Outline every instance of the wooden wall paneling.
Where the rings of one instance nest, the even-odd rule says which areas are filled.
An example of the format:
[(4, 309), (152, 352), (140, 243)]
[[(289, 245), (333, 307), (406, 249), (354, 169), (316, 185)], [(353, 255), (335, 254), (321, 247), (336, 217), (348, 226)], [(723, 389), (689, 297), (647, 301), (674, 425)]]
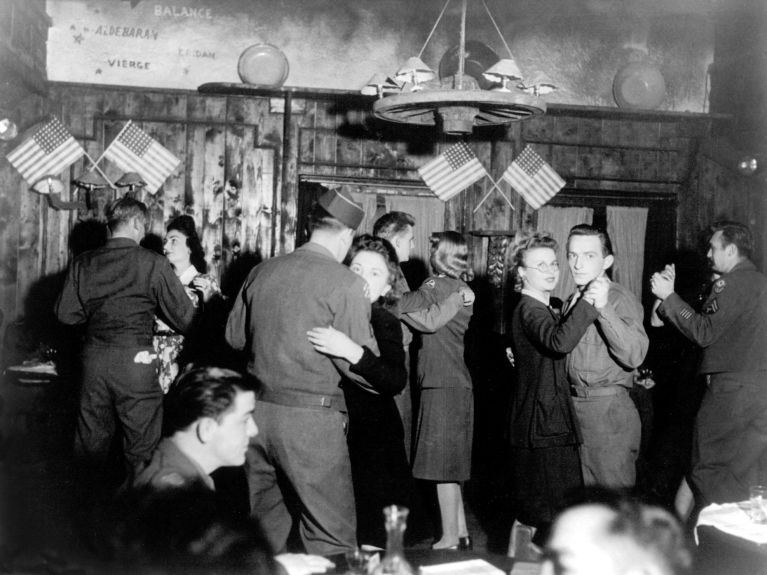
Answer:
[(644, 150), (642, 151), (633, 151), (632, 154), (636, 156), (634, 164), (636, 168), (636, 173), (637, 179), (645, 181), (658, 181), (665, 177), (659, 171), (659, 166), (660, 152), (656, 150)]
[(686, 153), (681, 153), (677, 151), (670, 150), (668, 151), (659, 151), (657, 154), (657, 179), (670, 182), (680, 182), (686, 177), (690, 162), (695, 160)]
[(335, 170), (337, 161), (337, 135), (334, 129), (329, 128), (325, 129), (317, 129), (314, 139), (315, 143), (315, 165), (314, 172), (318, 174), (331, 175), (335, 174)]
[(658, 121), (658, 143), (659, 147), (668, 148), (679, 148), (688, 144), (688, 138), (680, 134), (677, 122), (667, 121)]
[[(244, 194), (251, 191), (246, 189), (245, 173), (246, 173), (248, 157), (255, 145), (256, 141), (254, 127), (239, 125), (229, 125), (227, 129), (226, 144), (226, 157), (223, 201), (224, 209), (223, 213), (222, 250), (224, 268), (228, 267), (242, 252), (244, 243), (244, 217), (243, 208)], [(252, 181), (247, 183), (252, 186)]]
[(602, 131), (603, 127), (603, 122), (601, 118), (580, 118), (578, 129), (578, 139), (576, 143), (571, 141), (567, 143), (573, 143), (597, 145), (603, 144), (603, 135)]
[[(698, 151), (695, 155), (687, 178), (679, 188), (677, 195), (676, 224), (676, 242), (678, 248), (694, 248), (698, 219), (698, 205), (697, 198), (701, 169), (705, 159)], [(659, 162), (659, 170), (661, 170), (661, 162)]]
[(173, 122), (165, 123), (157, 122), (145, 123), (143, 129), (181, 161), (180, 165), (168, 176), (156, 194), (163, 208), (161, 226), (163, 236), (166, 224), (175, 217), (185, 213), (186, 203), (186, 192), (185, 188), (186, 180), (187, 134), (186, 135), (187, 126), (186, 122)]
[(622, 135), (622, 140), (623, 144), (641, 148), (654, 147), (658, 147), (659, 143), (659, 125), (657, 121), (630, 121), (622, 123), (626, 130)]
[[(273, 212), (272, 220), (273, 226), (271, 244), (271, 255), (283, 254), (294, 251), (295, 246), (298, 215), (299, 194), (298, 135), (300, 128), (307, 127), (313, 123), (313, 118), (305, 113), (301, 114), (291, 114), (289, 118), (281, 117), (275, 117), (272, 121), (282, 120), (282, 124), (279, 134), (273, 133), (275, 154), (274, 165), (275, 170)], [(310, 108), (310, 100), (305, 103), (305, 109)], [(285, 142), (284, 137), (289, 137), (289, 142)]]
[(767, 195), (764, 194), (763, 185), (757, 185), (756, 189), (752, 189), (749, 195), (749, 218), (748, 223), (752, 230), (754, 237), (754, 247), (753, 260), (762, 272), (767, 271)]
[(615, 119), (601, 118), (601, 128), (600, 132), (601, 140), (601, 144), (605, 146), (613, 146), (620, 145), (621, 141), (621, 121)]
[(578, 143), (582, 142), (580, 131), (581, 124), (585, 120), (575, 117), (555, 117), (553, 124), (553, 133), (547, 134), (541, 141), (554, 141), (558, 143)]
[(227, 98), (224, 96), (219, 96), (195, 94), (188, 94), (186, 97), (186, 120), (195, 121), (225, 122), (227, 117)]
[(261, 128), (258, 145), (271, 148), (274, 152), (273, 166), (274, 174), (272, 208), (273, 212), (271, 238), (269, 243), (271, 253), (263, 256), (268, 256), (293, 251), (295, 244), (298, 198), (299, 162), (298, 158), (300, 141), (299, 136), (301, 129), (313, 126), (316, 107), (311, 100), (290, 98), (286, 95), (285, 100), (290, 100), (287, 112), (280, 113), (272, 112), (268, 101), (263, 102), (261, 108)]
[[(495, 230), (508, 229), (511, 209), (503, 196), (508, 197), (507, 185), (503, 181), (499, 182), (497, 188), (493, 190), (493, 182), (499, 180), (505, 168), (495, 168), (495, 164), (498, 160), (495, 151), (501, 145), (495, 145), (490, 142), (479, 142), (472, 146), (480, 162), (488, 172), (488, 177), (484, 178), (464, 192), (467, 197), (466, 205), (467, 213), (468, 230)], [(476, 212), (473, 210), (491, 189), (492, 191)]]
[[(490, 176), (482, 182), (482, 194), (472, 203), (471, 210), (474, 219), (470, 219), (472, 230), (480, 229), (491, 230), (507, 230), (513, 228), (514, 209), (509, 204), (514, 207), (514, 193), (506, 182), (500, 178), (513, 159), (513, 145), (505, 140), (499, 140), (490, 144), (488, 152), (488, 158), (487, 163), (483, 162)], [(498, 182), (497, 187), (490, 195), (477, 213), (473, 214), (474, 207), (493, 186), (494, 182)], [(476, 217), (483, 212), (483, 207), (493, 201), (480, 219)]]
[(522, 122), (516, 122), (509, 125), (509, 132), (513, 139), (523, 138), (525, 141), (536, 142), (549, 142), (553, 140), (558, 118), (550, 115), (544, 115), (531, 118)]
[(551, 165), (560, 176), (566, 180), (574, 178), (578, 175), (578, 148), (574, 146), (560, 145), (553, 145), (551, 152)]
[[(523, 149), (526, 144), (526, 140), (534, 135), (528, 127), (526, 122), (515, 122), (508, 125), (506, 131), (506, 136), (502, 141), (499, 150), (499, 166), (498, 171), (499, 177)], [(501, 185), (516, 209), (510, 214), (511, 218), (510, 223), (512, 229), (517, 230), (522, 228), (524, 223), (530, 216), (526, 202), (509, 184), (503, 182)], [(550, 139), (554, 124), (552, 119), (544, 123), (538, 123), (544, 137)]]
[(301, 171), (307, 173), (313, 173), (315, 157), (315, 147), (314, 136), (316, 131), (314, 128), (302, 127), (298, 129), (298, 142), (297, 146), (298, 154), (298, 161)]
[(145, 114), (145, 108), (144, 95), (142, 91), (136, 90), (128, 90), (124, 92), (124, 101), (122, 113), (128, 117), (134, 119), (139, 119)]
[[(460, 232), (465, 232), (463, 225), (464, 221), (464, 215), (463, 192), (450, 199), (445, 203), (444, 230), (452, 230)], [(434, 146), (433, 155), (424, 160), (424, 164), (442, 153), (456, 142), (437, 141)]]
[(243, 243), (242, 200), (246, 156), (257, 145), (259, 128), (257, 124), (261, 116), (261, 105), (256, 98), (232, 97), (229, 102), (225, 146), (225, 157), (222, 232), (222, 263), (225, 269), (241, 252)]
[[(128, 120), (122, 119), (112, 119), (108, 115), (96, 120), (96, 138), (94, 142), (94, 146), (98, 146), (98, 150), (93, 149), (97, 154), (93, 160), (97, 160), (115, 139), (126, 125)], [(99, 166), (108, 178), (114, 183), (123, 175), (123, 170), (110, 160), (105, 158), (99, 162)], [(115, 92), (111, 92), (105, 95), (104, 102), (104, 109), (111, 112), (126, 99), (119, 93)], [(113, 193), (113, 197), (123, 196), (127, 188), (117, 188)]]
[[(204, 208), (206, 180), (205, 171), (205, 162), (208, 134), (217, 130), (219, 134), (223, 136), (223, 127), (214, 124), (226, 122), (227, 97), (223, 96), (215, 96), (191, 94), (187, 96), (186, 108), (187, 120), (187, 135), (185, 169), (184, 200), (185, 212), (194, 218), (201, 240), (203, 228), (203, 212)], [(223, 162), (223, 137), (219, 156)], [(206, 259), (212, 257), (213, 251), (206, 251)]]
[[(47, 198), (41, 198), (45, 200), (40, 214), (43, 218), (43, 228), (41, 237), (43, 254), (40, 273), (41, 277), (50, 274), (54, 274), (66, 268), (68, 260), (68, 240), (71, 228), (71, 220), (73, 211), (65, 210), (56, 210), (50, 207)], [(85, 94), (82, 90), (72, 94), (66, 94), (64, 98), (56, 98), (55, 94), (51, 94), (48, 106), (74, 137), (88, 152), (84, 120), (84, 104)], [(69, 201), (71, 196), (70, 183), (74, 174), (79, 174), (87, 160), (83, 158), (74, 163), (72, 167), (64, 170), (59, 176), (64, 184), (64, 190), (61, 195), (62, 201)]]
[[(497, 191), (493, 191), (475, 213), (474, 208), (492, 187), (491, 176), (487, 176), (458, 194), (463, 196), (463, 218), (464, 222), (462, 231), (467, 240), (472, 265), (476, 275), (484, 274), (486, 266), (486, 254), (482, 253), (484, 243), (482, 239), (469, 233), (474, 230), (486, 230), (495, 225), (495, 214), (498, 210), (499, 202), (506, 204)], [(490, 175), (492, 166), (492, 145), (488, 142), (473, 142), (471, 146), (480, 163)]]
[(275, 176), (274, 170), (275, 150), (270, 147), (259, 147), (246, 151), (243, 172), (242, 201), (242, 252), (255, 255), (255, 261), (260, 261), (269, 257), (271, 253), (271, 233), (273, 214), (274, 184)]
[(599, 179), (602, 175), (602, 161), (604, 148), (582, 147), (579, 151), (578, 176), (593, 179)]
[(29, 191), (24, 184), (22, 188), (19, 217), (19, 239), (18, 244), (17, 299), (16, 308), (21, 314), (25, 312), (26, 299), (33, 285), (42, 277), (43, 261), (45, 251), (44, 244), (45, 235), (43, 211), (48, 209), (47, 200), (39, 194)]
[[(20, 223), (19, 218), (22, 193), (26, 193), (26, 186), (18, 173), (5, 158), (6, 154), (21, 143), (18, 138), (8, 142), (0, 142), (0, 312), (2, 316), (0, 323), (0, 356), (2, 356), (5, 346), (4, 338), (7, 326), (21, 314), (21, 310), (17, 307), (18, 253)], [(7, 365), (4, 357), (0, 361), (0, 366)]]
[(192, 195), (195, 200), (193, 210), (200, 223), (200, 235), (209, 269), (208, 271), (218, 279), (222, 281), (223, 230), (223, 221), (225, 194), (225, 151), (226, 131), (223, 126), (189, 125), (189, 139), (194, 142), (190, 180)]
[(585, 158), (590, 158), (598, 159), (599, 171), (597, 176), (601, 179), (621, 179), (629, 176), (631, 167), (627, 162), (627, 155), (626, 150), (618, 148), (603, 148), (592, 148), (593, 155), (586, 155)]
[[(103, 124), (98, 120), (103, 114), (110, 97), (114, 98), (115, 91), (98, 91), (87, 90), (83, 96), (83, 106), (84, 122), (83, 145), (93, 161), (98, 161), (109, 142), (103, 142)], [(117, 191), (114, 187), (101, 190), (91, 195), (90, 200), (90, 206), (86, 213), (88, 217), (104, 219), (104, 211), (109, 202), (116, 198)], [(116, 174), (108, 174), (103, 160), (97, 165), (112, 184), (120, 177)], [(78, 217), (83, 217), (82, 210), (69, 212), (72, 227)], [(90, 161), (86, 159), (87, 168), (91, 167)], [(83, 200), (87, 199), (84, 195)]]
[(355, 175), (358, 177), (370, 177), (372, 170), (364, 170), (361, 168), (362, 164), (364, 141), (359, 139), (339, 137), (336, 142), (336, 154), (337, 162), (348, 167), (339, 172), (339, 175)]
[(166, 120), (168, 121), (175, 120), (179, 121), (187, 119), (187, 96), (183, 92), (159, 91), (145, 91), (139, 92), (138, 98), (140, 101), (140, 114), (142, 118), (157, 120)]
[(697, 221), (693, 222), (696, 236), (693, 241), (697, 241), (697, 235), (700, 231), (705, 229), (715, 218), (715, 210), (713, 202), (713, 195), (718, 173), (718, 167), (716, 163), (706, 158), (700, 164), (700, 166), (694, 200), (696, 209), (694, 213), (697, 217)]

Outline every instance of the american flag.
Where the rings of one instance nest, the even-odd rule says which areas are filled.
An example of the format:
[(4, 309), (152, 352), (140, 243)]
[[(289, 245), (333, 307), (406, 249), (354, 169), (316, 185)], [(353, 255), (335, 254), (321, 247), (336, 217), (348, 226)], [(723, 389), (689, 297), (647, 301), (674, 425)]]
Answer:
[(117, 137), (104, 152), (104, 156), (113, 161), (124, 171), (136, 171), (143, 177), (147, 184), (146, 188), (148, 192), (155, 193), (179, 164), (180, 160), (164, 147), (134, 124), (130, 120)]
[(440, 200), (446, 201), (464, 189), (488, 175), (485, 169), (480, 163), (476, 156), (466, 143), (461, 142), (452, 146), (446, 150), (435, 159), (421, 167), (418, 171), (424, 181)]
[(45, 176), (58, 174), (67, 167), (84, 155), (85, 151), (58, 119), (54, 117), (35, 131), (33, 135), (24, 141), (7, 155), (7, 159), (20, 173), (28, 183), (33, 184)]
[(512, 163), (503, 174), (502, 178), (512, 186), (525, 200), (533, 209), (538, 209), (558, 193), (566, 183), (549, 164), (544, 161), (530, 146), (526, 146), (520, 154)]

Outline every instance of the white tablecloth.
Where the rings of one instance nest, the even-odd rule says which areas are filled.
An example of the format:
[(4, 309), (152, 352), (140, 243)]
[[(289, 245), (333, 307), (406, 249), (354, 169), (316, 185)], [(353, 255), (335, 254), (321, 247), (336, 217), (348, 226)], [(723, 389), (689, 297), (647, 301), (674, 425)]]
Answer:
[(750, 519), (748, 512), (750, 505), (749, 501), (733, 503), (712, 504), (704, 508), (700, 514), (696, 526), (695, 535), (697, 544), (697, 526), (709, 525), (729, 534), (760, 544), (767, 544), (767, 524), (757, 524)]

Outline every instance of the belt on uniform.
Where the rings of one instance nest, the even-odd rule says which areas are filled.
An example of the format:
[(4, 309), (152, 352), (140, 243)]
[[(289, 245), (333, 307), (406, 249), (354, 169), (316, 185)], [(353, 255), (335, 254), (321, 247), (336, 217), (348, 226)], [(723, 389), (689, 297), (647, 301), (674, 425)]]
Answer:
[(337, 411), (346, 411), (346, 405), (343, 395), (324, 395), (304, 394), (271, 390), (263, 390), (259, 398), (260, 401), (276, 404), (289, 407), (300, 407), (318, 409), (333, 409)]
[(618, 385), (609, 385), (611, 386), (599, 387), (573, 386), (571, 388), (571, 395), (574, 397), (600, 397), (617, 395), (621, 393), (627, 392), (627, 390), (624, 386)]

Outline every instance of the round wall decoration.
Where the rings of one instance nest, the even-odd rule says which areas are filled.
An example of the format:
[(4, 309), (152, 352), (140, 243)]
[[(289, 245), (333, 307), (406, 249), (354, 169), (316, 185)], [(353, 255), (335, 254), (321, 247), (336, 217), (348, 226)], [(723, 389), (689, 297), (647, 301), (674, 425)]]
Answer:
[(289, 65), (286, 55), (278, 48), (269, 44), (255, 44), (245, 49), (240, 56), (238, 62), (238, 74), (244, 83), (276, 88), (281, 87), (289, 75)]
[(622, 108), (639, 109), (656, 109), (666, 96), (666, 87), (664, 78), (658, 67), (651, 63), (638, 61), (627, 64), (620, 68), (614, 77), (613, 86), (613, 95), (618, 106)]

